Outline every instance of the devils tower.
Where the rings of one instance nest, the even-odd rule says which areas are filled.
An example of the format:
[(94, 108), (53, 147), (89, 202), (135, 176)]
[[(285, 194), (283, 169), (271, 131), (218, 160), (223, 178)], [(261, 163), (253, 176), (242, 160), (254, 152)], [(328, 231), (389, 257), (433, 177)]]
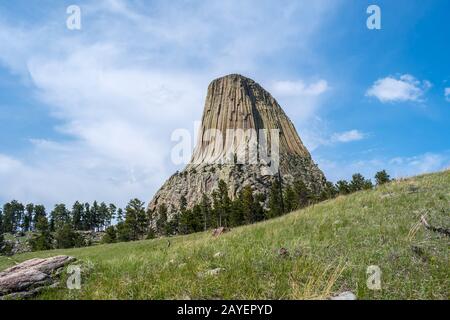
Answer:
[(149, 204), (149, 209), (154, 210), (164, 203), (167, 207), (170, 214), (174, 214), (182, 196), (186, 197), (188, 209), (201, 201), (203, 194), (210, 195), (217, 189), (220, 180), (224, 180), (229, 188), (229, 195), (232, 199), (236, 197), (245, 185), (250, 185), (255, 192), (267, 195), (271, 185), (276, 178), (284, 185), (292, 184), (295, 179), (300, 179), (314, 192), (320, 193), (326, 182), (325, 176), (313, 161), (310, 154), (303, 144), (294, 126), (275, 99), (255, 81), (240, 75), (232, 74), (215, 80), (209, 85), (197, 144), (190, 162), (183, 171), (178, 172), (168, 179)]

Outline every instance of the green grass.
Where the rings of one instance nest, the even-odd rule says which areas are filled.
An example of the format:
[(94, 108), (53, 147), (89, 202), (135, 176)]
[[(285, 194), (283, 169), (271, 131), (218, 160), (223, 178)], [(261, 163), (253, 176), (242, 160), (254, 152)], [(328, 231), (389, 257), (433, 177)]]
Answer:
[[(450, 222), (450, 170), (439, 173), (417, 177), (407, 180), (394, 182), (371, 191), (365, 191), (328, 201), (276, 219), (253, 225), (237, 228), (215, 240), (209, 232), (171, 238), (171, 246), (167, 249), (167, 239), (162, 239), (98, 246), (78, 249), (49, 251), (23, 254), (10, 258), (0, 257), (0, 270), (27, 259), (65, 254), (75, 256), (84, 267), (82, 290), (52, 289), (40, 295), (39, 299), (281, 299), (318, 299), (347, 290), (353, 291), (360, 299), (449, 299), (449, 238), (426, 229), (422, 226), (414, 228), (425, 213), (430, 224), (449, 228)], [(369, 290), (366, 285), (367, 277), (366, 270), (369, 265), (378, 265), (382, 271), (382, 291)], [(216, 276), (199, 277), (198, 273), (215, 268), (225, 268), (223, 272)], [(291, 254), (289, 258), (279, 257), (278, 250), (282, 247), (287, 248)], [(422, 255), (412, 250), (413, 246), (421, 248)], [(219, 251), (225, 255), (219, 258), (212, 257)]]

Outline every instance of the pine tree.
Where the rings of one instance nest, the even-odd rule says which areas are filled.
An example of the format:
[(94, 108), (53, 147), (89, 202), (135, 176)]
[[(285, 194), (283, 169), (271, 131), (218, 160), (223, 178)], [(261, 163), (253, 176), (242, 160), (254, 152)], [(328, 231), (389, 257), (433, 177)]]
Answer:
[(298, 209), (303, 208), (311, 204), (312, 198), (312, 194), (308, 187), (306, 185), (302, 180), (296, 180), (294, 183), (293, 188), (295, 193), (297, 197)]
[(284, 198), (284, 203), (286, 212), (291, 212), (299, 208), (299, 198), (296, 193), (293, 187), (292, 186), (288, 186), (285, 191)]
[(90, 209), (88, 221), (90, 228), (89, 226), (89, 230), (93, 230), (94, 231), (98, 228), (99, 220), (99, 206), (97, 201), (94, 201)]
[(104, 229), (108, 222), (106, 221), (110, 220), (110, 214), (109, 207), (105, 204), (107, 203), (102, 202), (99, 207), (98, 211), (97, 224), (97, 228), (99, 231)]
[(144, 207), (144, 203), (138, 199), (132, 199), (128, 204), (125, 210), (126, 214), (125, 221), (130, 231), (130, 240), (137, 240), (141, 237), (146, 233), (147, 224), (148, 224), (146, 212)]
[(216, 208), (215, 209), (219, 227), (226, 226), (228, 226), (228, 222), (229, 218), (228, 215), (230, 210), (231, 202), (231, 201), (228, 195), (228, 189), (227, 184), (223, 181), (225, 180), (220, 180), (218, 186), (218, 192), (216, 192), (217, 202), (218, 207)]
[(384, 170), (377, 172), (375, 175), (376, 184), (379, 186), (390, 182), (391, 180), (389, 174), (385, 171), (387, 170)]
[(59, 249), (64, 249), (83, 246), (82, 245), (81, 236), (73, 230), (71, 223), (66, 223), (58, 228), (55, 234), (56, 246)]
[(337, 189), (339, 194), (342, 195), (346, 195), (350, 193), (351, 192), (350, 187), (348, 182), (344, 180), (339, 180), (338, 182), (337, 180), (336, 187)]
[(36, 231), (39, 233), (31, 238), (30, 240), (30, 244), (34, 252), (35, 251), (48, 250), (52, 249), (53, 245), (52, 244), (52, 237), (50, 231), (50, 227), (47, 218), (44, 216), (40, 216), (37, 221), (36, 224)]
[(283, 202), (282, 204), (283, 199), (282, 199), (280, 191), (281, 191), (281, 187), (280, 183), (278, 179), (275, 179), (272, 184), (271, 187), (269, 194), (269, 211), (267, 212), (267, 216), (268, 218), (272, 218), (280, 216), (283, 214)]
[(255, 222), (255, 201), (253, 196), (253, 192), (252, 187), (248, 185), (243, 188), (242, 193), (243, 218), (243, 222), (246, 224), (250, 224), (254, 222)]
[(211, 225), (211, 211), (212, 211), (210, 202), (208, 196), (205, 194), (202, 195), (201, 208), (201, 212), (203, 219), (203, 230), (206, 231)]
[(9, 203), (6, 203), (3, 208), (4, 222), (3, 220), (4, 228), (5, 233), (14, 233), (18, 232), (21, 226), (25, 208), (22, 204), (15, 200), (14, 200)]
[(350, 191), (352, 192), (356, 192), (364, 189), (365, 178), (359, 173), (357, 173), (352, 176), (352, 179), (350, 183)]
[(72, 223), (75, 230), (83, 230), (84, 228), (83, 224), (84, 210), (84, 205), (77, 201), (76, 201), (73, 206), (72, 209)]
[(117, 234), (116, 227), (114, 226), (110, 226), (106, 228), (105, 233), (105, 234), (102, 239), (102, 243), (113, 243), (117, 242)]
[(91, 230), (91, 207), (89, 203), (85, 203), (84, 206), (83, 216), (82, 220), (83, 230), (86, 231)]
[(230, 226), (232, 227), (236, 227), (242, 225), (244, 220), (243, 202), (242, 191), (237, 198), (231, 203), (230, 216)]
[[(185, 209), (179, 213), (180, 217), (179, 218), (179, 233), (184, 234), (188, 234), (194, 232), (191, 230), (191, 226), (192, 212), (191, 210), (187, 210)], [(158, 225), (157, 228), (158, 230)]]
[(186, 209), (187, 207), (187, 201), (184, 195), (180, 197), (180, 200), (178, 212), (179, 217), (178, 222), (178, 232), (182, 234), (188, 234), (189, 232), (189, 217)]
[(124, 221), (120, 222), (116, 225), (117, 232), (117, 235), (118, 241), (123, 242), (127, 242), (131, 240), (131, 230), (129, 225)]
[(0, 234), (1, 236), (4, 232), (3, 225), (3, 213), (1, 209), (0, 210)]
[(191, 229), (193, 233), (202, 231), (204, 227), (203, 217), (201, 205), (197, 204), (192, 208), (192, 218), (190, 224), (190, 229)]
[(51, 231), (55, 231), (63, 227), (64, 225), (69, 224), (73, 221), (71, 221), (70, 213), (66, 208), (65, 204), (56, 204), (54, 210), (50, 213), (51, 219)]
[(107, 219), (106, 224), (107, 227), (111, 225), (113, 220), (116, 218), (117, 211), (117, 207), (113, 204), (109, 204), (109, 214)]
[(123, 213), (123, 209), (121, 208), (120, 207), (117, 211), (117, 221), (119, 222), (123, 222), (124, 217)]
[(44, 206), (42, 205), (35, 205), (34, 208), (33, 226), (32, 229), (35, 230), (36, 228), (37, 221), (42, 217), (46, 217), (46, 210)]
[(31, 204), (27, 204), (25, 208), (26, 212), (24, 216), (23, 221), (22, 228), (24, 232), (26, 232), (31, 231), (32, 227), (33, 216), (34, 208), (34, 204), (30, 203)]
[(167, 231), (168, 215), (167, 217), (168, 211), (167, 206), (164, 204), (162, 204), (162, 205), (158, 207), (158, 217), (156, 223), (156, 227), (158, 234), (163, 235), (167, 235)]
[(330, 199), (335, 198), (338, 192), (338, 191), (335, 186), (332, 182), (326, 182), (325, 188), (322, 191), (320, 195), (320, 201), (324, 201)]

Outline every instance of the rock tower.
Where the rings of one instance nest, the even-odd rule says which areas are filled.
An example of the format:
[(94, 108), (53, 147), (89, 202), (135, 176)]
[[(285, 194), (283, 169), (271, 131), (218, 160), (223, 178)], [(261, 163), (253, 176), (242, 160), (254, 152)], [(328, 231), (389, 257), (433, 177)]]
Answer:
[(155, 195), (149, 206), (150, 211), (165, 203), (171, 215), (176, 211), (182, 196), (186, 197), (188, 209), (200, 202), (204, 193), (210, 195), (218, 186), (220, 179), (224, 180), (229, 188), (229, 195), (233, 200), (244, 186), (250, 185), (254, 191), (267, 195), (274, 179), (281, 179), (284, 185), (292, 183), (296, 179), (300, 179), (314, 191), (321, 192), (326, 182), (325, 176), (313, 161), (310, 154), (303, 144), (294, 126), (275, 99), (255, 81), (240, 75), (232, 74), (213, 81), (209, 86), (197, 143), (191, 160), (184, 170), (171, 176)]

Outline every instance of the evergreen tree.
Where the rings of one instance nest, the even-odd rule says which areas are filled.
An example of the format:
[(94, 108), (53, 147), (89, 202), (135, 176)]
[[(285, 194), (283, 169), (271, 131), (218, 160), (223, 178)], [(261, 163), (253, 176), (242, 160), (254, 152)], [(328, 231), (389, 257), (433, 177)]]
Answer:
[(113, 204), (109, 204), (109, 215), (107, 219), (106, 224), (107, 227), (111, 225), (113, 220), (116, 218), (117, 211), (117, 207)]
[(335, 198), (338, 192), (337, 188), (335, 186), (332, 182), (326, 182), (325, 188), (322, 191), (320, 195), (320, 200), (322, 201), (330, 199)]
[(25, 208), (26, 212), (24, 216), (23, 221), (22, 228), (24, 232), (26, 232), (31, 231), (32, 227), (33, 216), (34, 210), (34, 204), (30, 203), (31, 204), (27, 204)]
[(263, 206), (263, 205), (265, 201), (265, 195), (261, 193), (258, 193), (254, 195), (255, 202), (254, 203), (254, 217), (256, 222), (261, 221), (265, 219), (265, 212)]
[(387, 170), (384, 170), (377, 172), (375, 175), (376, 184), (379, 186), (390, 182), (391, 180), (389, 174), (385, 171)]
[(248, 185), (243, 188), (242, 193), (242, 198), (243, 216), (243, 220), (244, 224), (249, 224), (254, 223), (256, 219), (255, 214), (255, 200), (253, 196), (253, 192), (252, 187)]
[(72, 209), (72, 223), (75, 230), (84, 230), (83, 222), (84, 212), (84, 205), (77, 201), (76, 201), (73, 206)]
[(131, 237), (131, 230), (129, 225), (124, 221), (120, 222), (116, 225), (117, 232), (117, 235), (118, 241), (122, 242), (126, 242), (132, 240)]
[(120, 207), (117, 211), (117, 221), (119, 222), (123, 222), (124, 216), (122, 207), (121, 209)]
[(272, 218), (280, 216), (284, 213), (282, 207), (283, 209), (283, 200), (280, 191), (281, 191), (281, 187), (280, 183), (278, 179), (275, 179), (272, 184), (271, 187), (269, 194), (269, 211), (267, 212), (267, 216), (268, 218)]
[(188, 234), (189, 232), (189, 220), (190, 218), (188, 214), (186, 209), (187, 207), (187, 201), (184, 195), (182, 195), (180, 199), (178, 214), (179, 215), (178, 222), (178, 232), (182, 234)]
[(203, 231), (204, 227), (203, 217), (201, 205), (197, 204), (192, 208), (192, 217), (190, 223), (190, 228), (192, 233), (199, 232)]
[(1, 209), (0, 210), (0, 234), (1, 236), (4, 232), (3, 225), (3, 213)]
[(299, 208), (299, 198), (296, 193), (293, 187), (292, 186), (288, 186), (285, 191), (284, 198), (284, 204), (286, 212), (291, 212)]
[(162, 205), (158, 207), (158, 211), (157, 215), (158, 217), (156, 223), (156, 229), (159, 235), (167, 235), (167, 230), (168, 218), (167, 213), (168, 215), (168, 210), (165, 204), (162, 204)]
[(75, 232), (70, 222), (65, 224), (57, 228), (57, 230), (55, 234), (56, 246), (59, 249), (64, 249), (76, 247), (80, 247), (83, 245), (81, 235)]
[(370, 179), (366, 179), (364, 182), (363, 186), (363, 190), (369, 190), (373, 189), (374, 186), (373, 185), (372, 181)]
[(113, 243), (117, 242), (117, 234), (116, 227), (114, 226), (108, 226), (105, 231), (105, 235), (103, 236), (102, 241), (104, 243)]
[(92, 219), (91, 216), (91, 206), (89, 203), (85, 203), (84, 205), (83, 218), (82, 220), (83, 230), (88, 231), (86, 230), (91, 230), (92, 226), (91, 223)]
[(337, 180), (336, 187), (337, 189), (339, 194), (342, 195), (346, 195), (350, 193), (351, 191), (350, 187), (348, 182), (344, 180), (339, 180), (338, 182)]
[(203, 225), (204, 223), (203, 230), (206, 231), (211, 225), (211, 215), (212, 215), (211, 211), (212, 211), (210, 202), (208, 196), (205, 194), (202, 195), (201, 208), (201, 212), (203, 219)]
[(9, 203), (4, 204), (3, 209), (3, 228), (5, 233), (15, 233), (19, 231), (22, 224), (22, 219), (24, 215), (24, 206), (16, 200), (14, 200)]
[(105, 204), (107, 203), (102, 202), (99, 207), (98, 211), (98, 215), (96, 221), (96, 226), (99, 231), (104, 229), (108, 223), (107, 221), (110, 221), (110, 212), (109, 207)]
[(218, 186), (218, 190), (213, 195), (213, 199), (215, 196), (215, 200), (213, 200), (215, 204), (214, 210), (217, 222), (217, 226), (220, 227), (224, 226), (228, 226), (228, 222), (229, 218), (228, 215), (230, 211), (231, 201), (228, 195), (228, 189), (227, 185), (224, 180), (220, 180)]
[(97, 201), (94, 201), (90, 209), (89, 213), (88, 222), (89, 226), (89, 230), (94, 230), (94, 231), (98, 228), (99, 220), (99, 206)]
[(130, 240), (137, 240), (141, 237), (146, 234), (147, 225), (148, 225), (147, 217), (143, 202), (138, 199), (132, 199), (128, 204), (125, 210), (126, 214), (125, 221), (130, 231)]
[(239, 226), (243, 224), (244, 218), (243, 202), (243, 198), (242, 191), (237, 198), (233, 201), (232, 200), (230, 211), (230, 226), (233, 227)]
[[(184, 234), (188, 234), (194, 232), (191, 230), (191, 226), (192, 212), (191, 210), (187, 210), (185, 209), (179, 213), (180, 217), (179, 218), (179, 233)], [(159, 229), (161, 229), (161, 226), (157, 224), (157, 231), (159, 232), (158, 228)]]
[(51, 219), (51, 231), (55, 231), (61, 228), (65, 225), (71, 223), (72, 221), (69, 210), (68, 211), (65, 205), (66, 204), (56, 204), (54, 210), (50, 213)]
[(36, 236), (35, 234), (31, 240), (30, 238), (30, 244), (32, 248), (33, 251), (49, 250), (53, 248), (52, 241), (52, 237), (50, 231), (50, 227), (47, 218), (44, 216), (39, 216), (39, 217), (36, 223), (36, 230), (38, 233)]
[(297, 197), (297, 203), (298, 203), (297, 207), (298, 209), (303, 208), (307, 206), (311, 203), (312, 197), (311, 191), (309, 189), (303, 181), (298, 179), (298, 180), (294, 181), (293, 189)]
[(359, 173), (357, 173), (352, 176), (352, 179), (350, 183), (350, 191), (352, 192), (356, 192), (362, 190), (363, 190), (365, 183), (365, 178)]
[(38, 220), (42, 217), (46, 217), (46, 211), (44, 206), (42, 205), (35, 205), (34, 208), (33, 226), (32, 230), (36, 230), (36, 225)]

